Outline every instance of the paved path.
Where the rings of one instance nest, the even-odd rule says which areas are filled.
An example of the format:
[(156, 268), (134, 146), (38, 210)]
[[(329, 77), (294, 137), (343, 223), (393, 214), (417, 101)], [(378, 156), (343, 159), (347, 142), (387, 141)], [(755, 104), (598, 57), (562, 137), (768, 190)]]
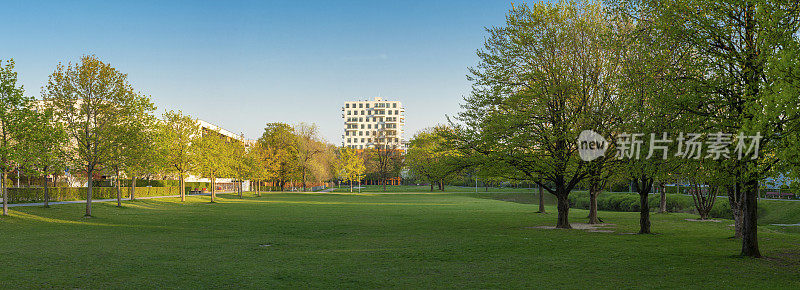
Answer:
[[(35, 206), (43, 206), (45, 203), (11, 203), (7, 205), (10, 207)], [(50, 202), (49, 205), (71, 204), (82, 203), (86, 203), (86, 200), (76, 200), (72, 201), (58, 201)], [(179, 195), (171, 195), (167, 196), (159, 196), (141, 197), (137, 197), (136, 200), (143, 199), (169, 198), (176, 198), (181, 196)], [(118, 201), (115, 197), (114, 199), (93, 199), (92, 202), (105, 202)], [(202, 193), (198, 194), (186, 194), (186, 196), (199, 196), (210, 195), (210, 193)], [(130, 201), (126, 197), (123, 201)]]

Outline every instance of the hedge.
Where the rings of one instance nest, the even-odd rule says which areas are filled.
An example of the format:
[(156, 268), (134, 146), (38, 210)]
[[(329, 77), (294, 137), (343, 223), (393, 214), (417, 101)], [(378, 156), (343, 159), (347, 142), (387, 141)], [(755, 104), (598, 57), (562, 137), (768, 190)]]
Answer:
[[(9, 203), (19, 203), (44, 202), (44, 188), (8, 188)], [(50, 201), (84, 200), (88, 189), (84, 187), (79, 188), (73, 187), (56, 187), (54, 188), (49, 188)], [(179, 195), (179, 187), (138, 187), (137, 185), (135, 195), (137, 197), (162, 196), (175, 195)], [(117, 197), (117, 192), (115, 187), (94, 187), (92, 197), (94, 199), (113, 199)], [(123, 198), (129, 198), (129, 187), (121, 187), (121, 193)]]
[[(633, 212), (638, 212), (640, 209), (639, 195), (635, 193), (613, 192), (603, 192), (598, 196), (597, 201), (598, 210)], [(668, 212), (684, 212), (697, 213), (691, 196), (672, 194), (667, 194), (666, 204)], [(727, 218), (732, 219), (732, 215), (727, 197), (717, 197), (714, 205), (709, 215), (714, 218)], [(573, 192), (569, 197), (571, 207), (575, 208), (588, 209), (590, 204), (588, 192)], [(648, 200), (649, 207), (653, 210), (658, 209), (660, 205), (660, 194), (651, 194)], [(761, 213), (762, 209), (759, 205), (759, 210)]]

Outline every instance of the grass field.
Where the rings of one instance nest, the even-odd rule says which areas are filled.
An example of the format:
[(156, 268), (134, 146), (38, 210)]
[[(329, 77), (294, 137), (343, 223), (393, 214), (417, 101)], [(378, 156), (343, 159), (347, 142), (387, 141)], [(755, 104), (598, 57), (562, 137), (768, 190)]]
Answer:
[[(277, 193), (239, 199), (231, 195), (221, 195), (217, 204), (208, 204), (208, 197), (191, 197), (185, 204), (174, 198), (126, 202), (124, 208), (116, 208), (111, 202), (94, 205), (95, 219), (81, 219), (83, 204), (60, 205), (47, 209), (36, 207), (12, 208), (12, 217), (0, 218), (0, 288), (175, 288), (220, 287), (231, 288), (312, 287), (479, 288), (524, 287), (551, 288), (716, 287), (800, 288), (800, 234), (778, 232), (764, 227), (760, 233), (761, 249), (768, 259), (737, 258), (740, 242), (728, 238), (733, 234), (727, 222), (690, 222), (683, 219), (696, 217), (688, 214), (653, 214), (653, 235), (629, 235), (639, 227), (637, 213), (601, 212), (606, 222), (616, 225), (611, 233), (531, 228), (555, 224), (555, 214), (537, 214), (535, 204), (510, 202), (468, 193), (344, 195), (308, 193)], [(585, 222), (586, 210), (571, 210), (572, 223)]]

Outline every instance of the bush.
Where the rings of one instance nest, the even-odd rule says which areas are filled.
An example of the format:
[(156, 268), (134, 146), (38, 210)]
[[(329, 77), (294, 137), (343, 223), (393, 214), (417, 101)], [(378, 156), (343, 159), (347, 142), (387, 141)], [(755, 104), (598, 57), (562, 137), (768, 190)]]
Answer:
[[(44, 188), (8, 188), (9, 203), (19, 203), (44, 202)], [(79, 188), (71, 187), (55, 187), (49, 189), (50, 201), (84, 200), (86, 198), (87, 188), (83, 187)], [(175, 195), (179, 194), (178, 187), (136, 187), (135, 197), (162, 196)], [(116, 187), (94, 187), (92, 197), (94, 199), (114, 199), (117, 195)], [(129, 198), (129, 187), (121, 187), (122, 198)]]
[[(635, 193), (613, 192), (603, 192), (598, 197), (598, 210), (630, 212), (638, 212), (640, 207), (639, 204), (639, 195)], [(666, 204), (668, 212), (676, 212), (697, 213), (691, 196), (672, 194), (667, 194)], [(729, 202), (726, 197), (717, 197), (714, 205), (709, 215), (713, 218), (720, 218), (731, 219), (733, 218)], [(588, 192), (574, 192), (570, 194), (570, 203), (572, 208), (589, 209), (590, 204)], [(658, 210), (660, 203), (660, 194), (651, 194), (648, 201), (649, 206), (651, 210)], [(758, 208), (759, 216), (765, 215), (768, 209), (760, 204)]]
[[(640, 209), (640, 199), (639, 195), (635, 193), (619, 192), (603, 192), (598, 197), (597, 202), (599, 210), (631, 212), (638, 212)], [(667, 194), (667, 210), (673, 212), (690, 211), (694, 211), (694, 205), (691, 196)], [(577, 208), (588, 209), (590, 203), (588, 193), (584, 192), (577, 192), (570, 195), (571, 206)], [(648, 201), (648, 206), (652, 209), (657, 209), (660, 205), (660, 194), (650, 194)], [(719, 197), (716, 203), (715, 208), (723, 202)], [(727, 207), (727, 200), (724, 201)], [(724, 207), (718, 210), (723, 211)]]

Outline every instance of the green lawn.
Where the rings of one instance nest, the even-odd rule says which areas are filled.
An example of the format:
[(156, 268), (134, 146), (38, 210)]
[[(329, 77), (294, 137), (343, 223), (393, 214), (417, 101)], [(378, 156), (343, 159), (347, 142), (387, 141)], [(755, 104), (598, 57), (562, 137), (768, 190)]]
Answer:
[[(550, 214), (536, 214), (536, 205), (504, 201), (466, 193), (432, 194), (346, 195), (308, 193), (277, 193), (240, 200), (231, 195), (221, 195), (217, 204), (208, 204), (208, 197), (191, 197), (185, 204), (174, 198), (127, 202), (121, 210), (108, 203), (94, 205), (95, 219), (82, 219), (82, 204), (52, 206), (49, 210), (37, 207), (12, 208), (12, 217), (0, 218), (0, 288), (194, 288), (201, 287), (252, 288), (295, 287), (495, 288), (522, 287), (553, 288), (716, 287), (800, 288), (800, 234), (777, 232), (765, 227), (760, 234), (762, 251), (769, 259), (738, 258), (739, 242), (728, 238), (733, 234), (727, 222), (687, 222), (688, 214), (653, 214), (653, 235), (628, 235), (639, 227), (637, 213), (601, 212), (606, 222), (616, 224), (613, 233), (528, 228), (555, 224), (555, 209), (549, 206)], [(586, 210), (571, 210), (571, 222), (585, 222)]]

